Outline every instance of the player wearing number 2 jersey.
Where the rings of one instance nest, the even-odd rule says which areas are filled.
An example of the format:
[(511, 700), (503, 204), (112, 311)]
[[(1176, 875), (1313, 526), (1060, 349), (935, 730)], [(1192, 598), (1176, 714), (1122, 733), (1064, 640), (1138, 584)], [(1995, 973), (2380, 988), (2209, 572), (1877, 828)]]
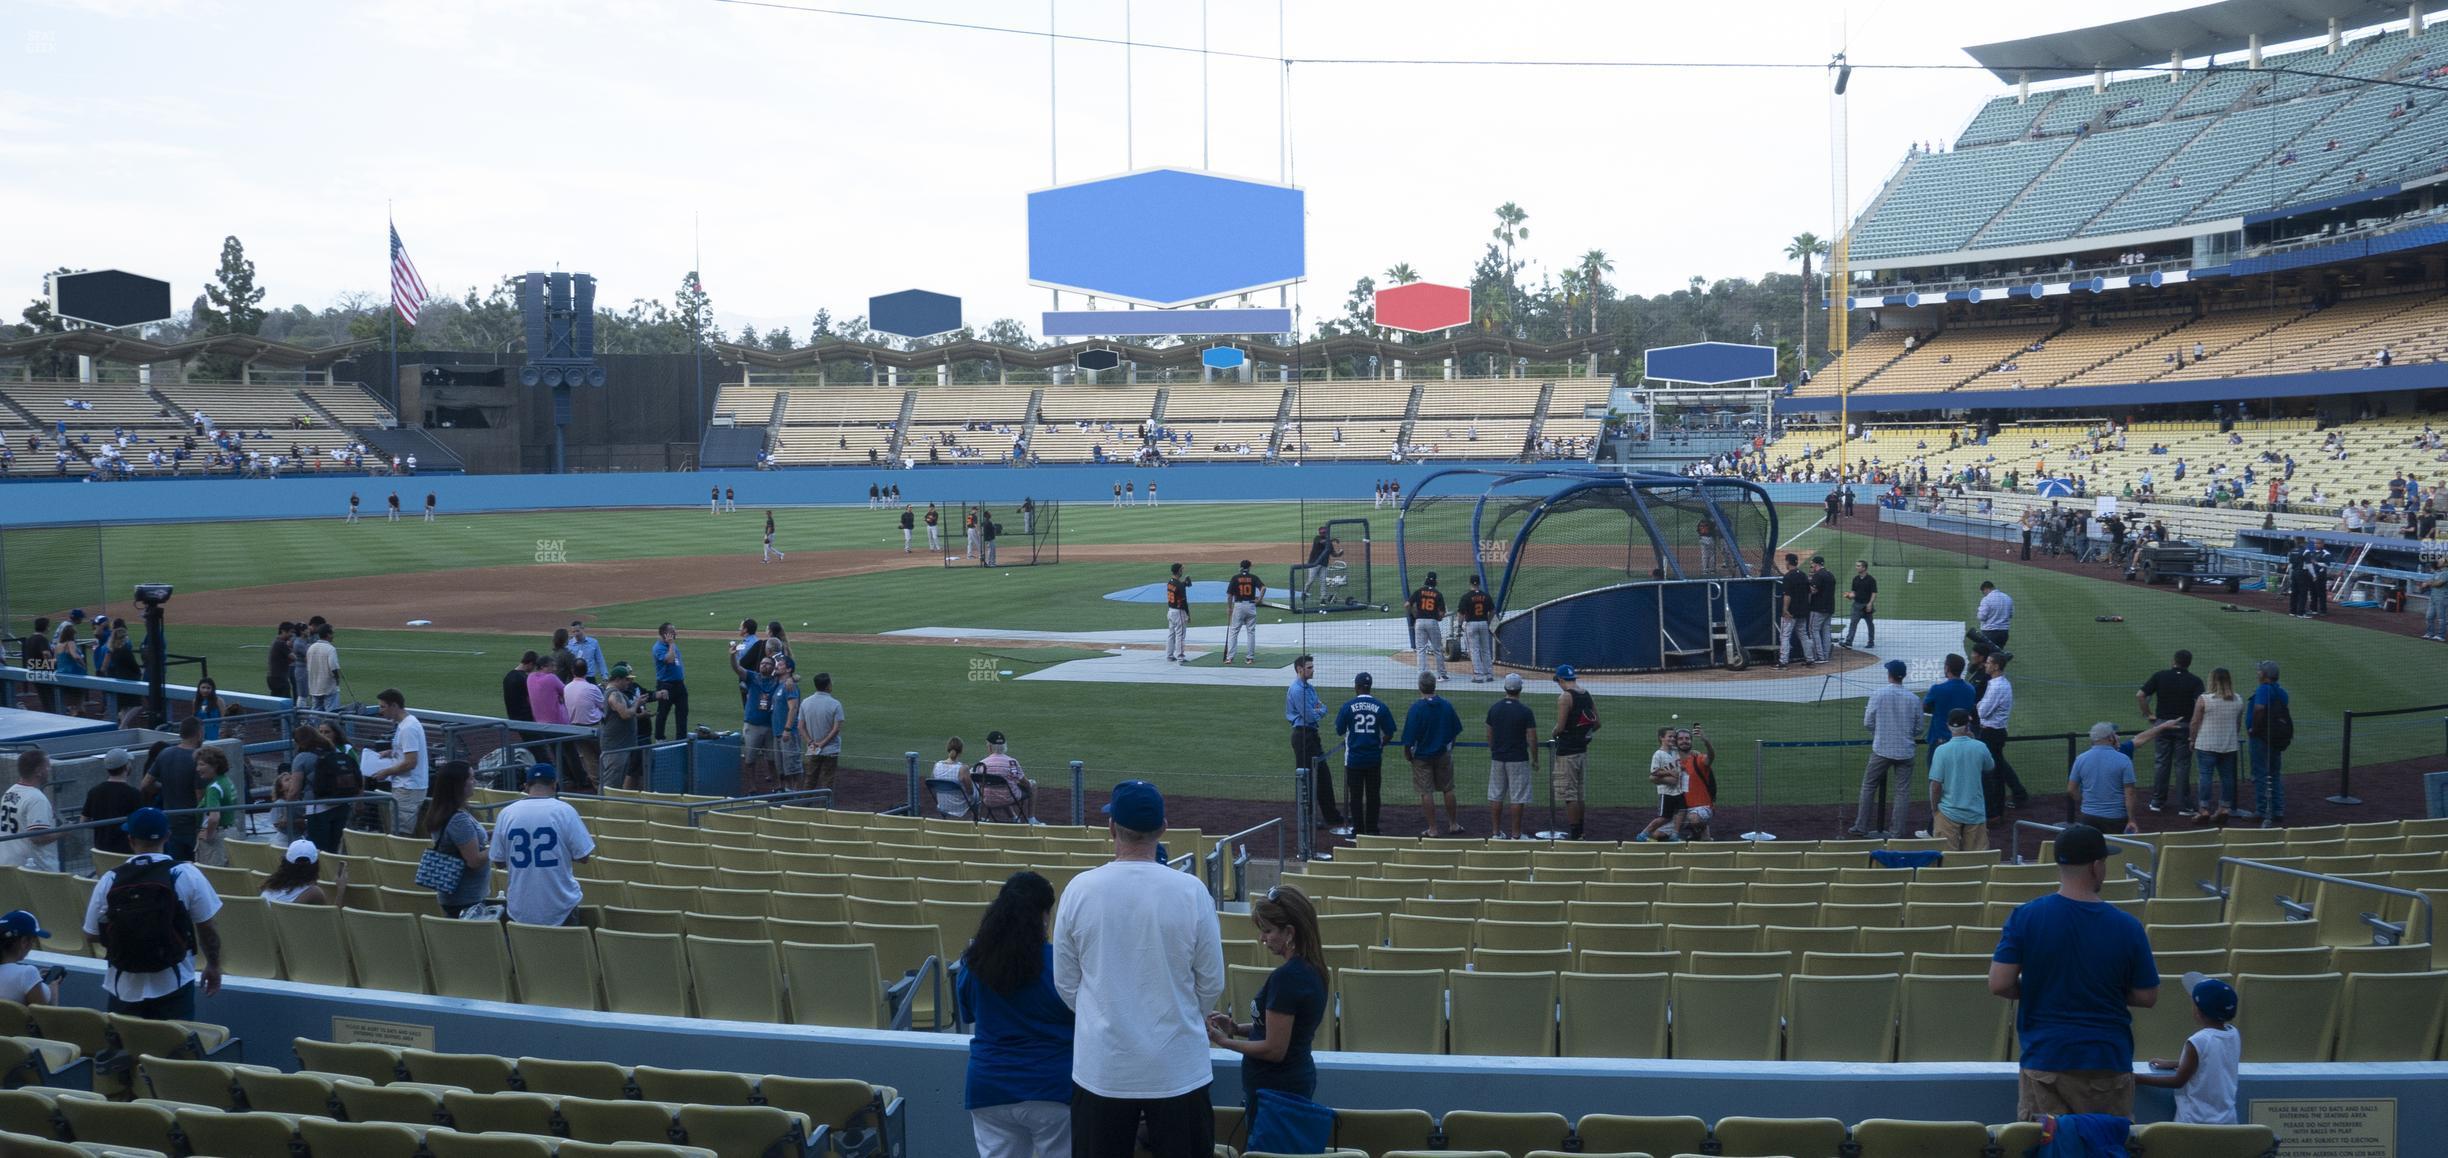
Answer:
[(501, 809), (490, 844), (490, 860), (507, 868), (507, 915), (512, 922), (556, 926), (569, 923), (580, 904), (581, 894), (573, 866), (590, 858), (596, 846), (574, 807), (558, 799), (558, 775), (548, 764), (531, 765), (526, 782), (527, 796)]

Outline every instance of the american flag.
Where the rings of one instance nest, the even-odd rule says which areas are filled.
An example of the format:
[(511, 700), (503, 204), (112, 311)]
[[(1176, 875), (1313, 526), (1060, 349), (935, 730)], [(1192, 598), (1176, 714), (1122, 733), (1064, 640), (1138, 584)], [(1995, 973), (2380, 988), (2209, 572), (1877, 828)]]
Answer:
[(413, 327), (417, 322), (420, 309), (429, 299), (430, 295), (406, 251), (394, 225), (389, 232), (391, 263), (391, 293), (393, 306), (401, 320)]

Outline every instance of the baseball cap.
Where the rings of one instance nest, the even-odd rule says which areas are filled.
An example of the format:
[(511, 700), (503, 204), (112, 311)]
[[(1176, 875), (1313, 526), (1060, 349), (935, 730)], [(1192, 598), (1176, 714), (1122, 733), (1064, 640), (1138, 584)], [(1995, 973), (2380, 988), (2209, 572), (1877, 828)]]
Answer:
[(1892, 677), (1899, 680), (1905, 678), (1909, 666), (1903, 660), (1889, 660), (1883, 666), (1887, 673)]
[(284, 861), (302, 861), (310, 864), (318, 862), (320, 854), (319, 849), (312, 840), (302, 838), (293, 841), (288, 845), (283, 855)]
[(1354, 678), (1354, 684), (1357, 689), (1364, 691), (1373, 687), (1373, 677), (1371, 673), (1364, 671), (1357, 674)]
[(128, 767), (131, 761), (130, 753), (123, 747), (109, 749), (104, 756), (104, 765), (107, 769), (116, 770)]
[(81, 622), (85, 620), (88, 614), (81, 608), (73, 608), (68, 616), (69, 622)]
[(2072, 824), (2060, 831), (2055, 842), (2055, 862), (2062, 866), (2075, 866), (2086, 865), (2103, 860), (2107, 854), (2107, 845), (2103, 834), (2097, 828), (2084, 824)]
[(2278, 662), (2272, 660), (2262, 660), (2256, 665), (2256, 669), (2260, 676), (2272, 680), (2278, 679), (2280, 674)]
[(2238, 1011), (2239, 999), (2236, 990), (2226, 981), (2197, 972), (2187, 972), (2182, 979), (2183, 988), (2191, 997), (2197, 1009), (2207, 1017), (2222, 1022), (2232, 1020)]
[(1151, 783), (1142, 779), (1118, 782), (1102, 811), (1121, 827), (1137, 832), (1154, 832), (1165, 828), (1165, 805), (1161, 792)]
[(573, 619), (569, 625), (572, 629), (583, 628), (584, 624), (583, 619)]
[(997, 730), (993, 730), (988, 733), (986, 739), (990, 745), (1007, 743), (1007, 739), (1004, 732)]
[(1558, 682), (1571, 681), (1577, 679), (1574, 666), (1567, 664), (1557, 666), (1554, 673), (1554, 677)]
[(1521, 691), (1523, 687), (1523, 681), (1518, 673), (1507, 674), (1502, 685), (1504, 690), (1509, 693)]
[(42, 929), (36, 916), (31, 912), (20, 909), (0, 915), (0, 936), (17, 937), (31, 936), (40, 939), (47, 939), (52, 935), (46, 930)]
[(525, 776), (526, 781), (530, 783), (546, 780), (558, 780), (558, 772), (552, 764), (539, 762), (529, 766)]
[(629, 678), (632, 674), (632, 666), (625, 662), (618, 662), (611, 666), (608, 678)]
[(132, 838), (148, 840), (158, 840), (166, 838), (169, 832), (169, 824), (165, 813), (157, 807), (143, 807), (130, 814), (120, 827)]

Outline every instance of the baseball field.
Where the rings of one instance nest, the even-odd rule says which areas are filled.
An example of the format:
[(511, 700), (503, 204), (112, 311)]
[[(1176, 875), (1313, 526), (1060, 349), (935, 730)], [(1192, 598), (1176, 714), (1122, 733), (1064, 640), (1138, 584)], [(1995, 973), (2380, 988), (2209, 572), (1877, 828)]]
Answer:
[[(1330, 709), (1350, 691), (1333, 673), (1365, 668), (1398, 714), (1412, 697), (1411, 656), (1372, 643), (1364, 616), (1300, 616), (1265, 610), (1259, 666), (1217, 670), (1223, 606), (1196, 605), (1191, 665), (1162, 665), (1162, 605), (1106, 597), (1161, 581), (1170, 562), (1216, 585), (1244, 558), (1282, 585), (1320, 504), (1217, 503), (1125, 508), (1066, 504), (1059, 565), (988, 568), (901, 546), (895, 513), (855, 507), (775, 507), (780, 561), (759, 561), (764, 507), (723, 514), (673, 508), (364, 519), (201, 522), (9, 531), (6, 541), (9, 628), (97, 602), (135, 582), (170, 582), (169, 649), (205, 659), (223, 690), (259, 692), (274, 623), (321, 614), (335, 623), (350, 702), (396, 686), (413, 706), (498, 714), (500, 676), (559, 627), (579, 618), (646, 676), (653, 630), (666, 620), (681, 629), (696, 723), (733, 731), (741, 724), (725, 651), (743, 618), (784, 623), (803, 676), (829, 671), (846, 706), (845, 768), (898, 769), (903, 752), (939, 753), (946, 737), (1001, 730), (1040, 776), (1082, 759), (1094, 785), (1141, 773), (1185, 794), (1254, 801), (1286, 799), (1290, 758), (1281, 708), (1292, 654), (1335, 647), (1349, 652), (1319, 680)], [(2255, 661), (2278, 660), (2298, 718), (2291, 796), (2310, 802), (2327, 793), (2337, 765), (2339, 714), (2438, 702), (2439, 646), (2368, 613), (2351, 622), (2291, 620), (2258, 595), (2205, 598), (2123, 582), (2111, 571), (2020, 564), (2002, 556), (1973, 567), (1958, 553), (1883, 545), (1879, 620), (1889, 639), (1874, 657), (1911, 660), (1915, 688), (1960, 632), (1986, 579), (2013, 595), (2017, 735), (2079, 731), (2102, 719), (2136, 726), (2135, 688), (2179, 647), (2194, 651), (2196, 672), (2227, 666), (2245, 686)], [(1658, 725), (1703, 725), (1717, 750), (1726, 799), (1849, 809), (1863, 750), (1828, 746), (1757, 751), (1753, 743), (1859, 740), (1863, 698), (1883, 677), (1875, 661), (1839, 651), (1835, 672), (1704, 673), (1599, 681), (1602, 732), (1591, 761), (1594, 803), (1635, 806), (1651, 798), (1642, 774)], [(2358, 723), (2353, 744), (2357, 766), (2441, 755), (2442, 719), (2431, 713)], [(1815, 509), (1784, 509), (1790, 550), (1822, 552), (1840, 576), (1874, 553), (1864, 533), (1818, 526)], [(2037, 742), (2013, 749), (2026, 781), (2043, 794), (2062, 788), (2064, 745)], [(1347, 504), (1375, 522), (1375, 599), (1398, 608), (1390, 513)], [(1472, 738), (1495, 690), (1461, 681), (1450, 688)], [(1543, 726), (1554, 696), (1542, 673), (1527, 673)], [(1466, 807), (1484, 783), (1465, 755), (1461, 790)]]

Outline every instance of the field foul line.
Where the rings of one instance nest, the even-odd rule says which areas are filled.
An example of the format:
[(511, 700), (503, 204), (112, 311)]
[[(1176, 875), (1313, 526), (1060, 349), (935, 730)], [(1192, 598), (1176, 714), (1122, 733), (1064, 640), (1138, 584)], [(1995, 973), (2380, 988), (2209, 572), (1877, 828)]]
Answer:
[(1777, 549), (1781, 550), (1805, 535), (1823, 525), (1826, 521), (1823, 515), (1809, 526), (1797, 532), (1786, 540), (1778, 545)]

